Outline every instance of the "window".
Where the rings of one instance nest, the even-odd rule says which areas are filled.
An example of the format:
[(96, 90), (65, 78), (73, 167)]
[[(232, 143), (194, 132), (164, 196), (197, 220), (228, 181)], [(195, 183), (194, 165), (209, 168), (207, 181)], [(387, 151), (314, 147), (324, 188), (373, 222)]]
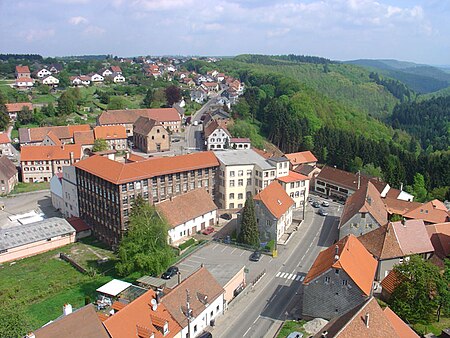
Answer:
[(194, 325), (194, 333), (197, 332), (197, 325)]
[(243, 170), (239, 170), (238, 172), (238, 176), (243, 176)]
[(229, 205), (229, 209), (234, 209), (234, 203), (230, 203)]
[(293, 189), (295, 184), (293, 181), (291, 184), (290, 182), (290, 188)]
[(234, 193), (230, 193), (229, 195), (229, 199), (234, 199)]
[(335, 269), (335, 274), (339, 274), (339, 269)]
[(347, 286), (348, 284), (348, 282), (345, 278), (343, 281), (342, 279), (342, 284), (343, 286)]
[(249, 178), (247, 180), (247, 185), (251, 185), (252, 184), (252, 180), (253, 179)]
[(234, 177), (235, 175), (235, 171), (230, 171), (230, 177)]
[(218, 313), (219, 309), (219, 305), (217, 305), (216, 310)]
[(235, 181), (234, 180), (230, 180), (229, 185), (230, 187), (234, 187), (235, 185)]
[(134, 188), (134, 184), (135, 183), (131, 182), (128, 184), (128, 188), (129, 190), (133, 190)]
[(247, 170), (247, 176), (251, 176), (252, 174), (252, 170)]
[(325, 278), (325, 284), (328, 284), (330, 282), (330, 278), (331, 277), (327, 276)]
[(243, 194), (241, 193), (238, 194), (238, 199), (243, 199)]
[(243, 179), (238, 179), (238, 186), (243, 186)]
[(240, 202), (238, 205), (238, 208), (242, 208), (243, 206), (242, 202), (241, 204)]
[(364, 219), (366, 215), (367, 214), (363, 212), (362, 214), (361, 212), (361, 218), (363, 218)]

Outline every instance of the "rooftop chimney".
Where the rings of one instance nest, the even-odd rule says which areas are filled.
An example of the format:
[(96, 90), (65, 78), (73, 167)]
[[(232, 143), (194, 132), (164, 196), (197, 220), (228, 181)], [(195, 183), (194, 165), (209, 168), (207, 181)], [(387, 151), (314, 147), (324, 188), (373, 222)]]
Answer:
[(72, 313), (72, 305), (70, 304), (64, 304), (63, 309), (63, 315), (66, 316)]
[(361, 179), (360, 174), (361, 176), (360, 171), (358, 171), (357, 173), (358, 177), (357, 186), (358, 191), (360, 188)]
[(335, 247), (335, 252), (334, 261), (337, 262), (335, 261), (339, 260), (339, 247), (337, 244)]
[(400, 190), (403, 191), (403, 183), (401, 183), (400, 186)]
[(406, 220), (404, 218), (401, 220), (401, 224), (405, 227), (406, 227)]
[(74, 152), (70, 152), (69, 154), (70, 158), (70, 163), (72, 166), (75, 162), (74, 161)]
[(369, 313), (366, 313), (365, 318), (366, 329), (367, 328), (369, 328), (369, 322), (370, 316), (369, 318)]
[(322, 334), (322, 338), (326, 338), (328, 334), (328, 331), (323, 331)]

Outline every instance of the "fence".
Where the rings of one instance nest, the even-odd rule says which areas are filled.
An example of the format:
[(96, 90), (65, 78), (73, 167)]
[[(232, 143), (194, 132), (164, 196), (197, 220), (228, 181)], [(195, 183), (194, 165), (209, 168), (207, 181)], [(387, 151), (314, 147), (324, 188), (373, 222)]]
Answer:
[(252, 282), (251, 285), (252, 283), (252, 287), (254, 287), (259, 281), (266, 273), (266, 272), (265, 268)]
[(68, 262), (80, 272), (83, 273), (87, 273), (87, 270), (83, 268), (83, 267), (73, 260), (70, 257), (63, 253), (62, 253), (59, 254), (60, 258), (61, 259)]

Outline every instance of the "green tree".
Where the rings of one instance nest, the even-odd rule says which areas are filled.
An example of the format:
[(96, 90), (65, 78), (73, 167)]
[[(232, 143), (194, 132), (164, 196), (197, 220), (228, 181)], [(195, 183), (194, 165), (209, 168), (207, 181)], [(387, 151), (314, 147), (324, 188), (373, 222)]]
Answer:
[(43, 95), (46, 95), (50, 93), (50, 87), (48, 85), (40, 84), (37, 88), (38, 92)]
[(128, 230), (120, 243), (118, 253), (119, 261), (116, 265), (116, 269), (120, 275), (125, 276), (137, 271), (142, 274), (158, 275), (164, 271), (170, 265), (174, 258), (174, 251), (168, 244), (168, 231), (169, 227), (167, 221), (160, 217), (154, 206), (151, 206), (141, 198), (138, 198), (132, 209)]
[(71, 83), (70, 82), (69, 74), (65, 69), (58, 74), (59, 84), (60, 87), (65, 88), (69, 87)]
[(350, 171), (355, 172), (360, 171), (363, 167), (363, 161), (360, 157), (356, 156), (352, 161), (350, 167)]
[(258, 248), (260, 244), (258, 227), (257, 224), (254, 204), (253, 197), (249, 196), (246, 201), (243, 209), (240, 232), (238, 236), (238, 240), (240, 243), (249, 245), (253, 247)]
[(55, 116), (56, 112), (56, 110), (53, 104), (53, 103), (49, 102), (51, 103), (46, 104), (48, 105), (42, 107), (40, 112), (47, 116), (51, 117)]
[(142, 103), (145, 108), (151, 108), (151, 105), (153, 101), (154, 97), (154, 93), (152, 88), (149, 88), (147, 91)]
[(382, 171), (380, 167), (376, 167), (371, 163), (366, 163), (361, 169), (361, 173), (369, 175), (369, 176), (378, 177), (382, 178)]
[(2, 309), (0, 312), (0, 337), (17, 338), (22, 338), (26, 334), (33, 329), (33, 327), (24, 311), (21, 307), (10, 307), (2, 305)]
[(180, 101), (181, 99), (181, 94), (180, 89), (179, 87), (175, 85), (171, 85), (165, 89), (165, 94), (166, 100), (168, 105), (171, 106), (175, 103)]
[(233, 115), (235, 116), (237, 115), (243, 119), (248, 119), (250, 116), (250, 107), (245, 98), (240, 98), (236, 105), (234, 107), (235, 114)]
[(123, 109), (127, 108), (127, 102), (123, 97), (119, 96), (113, 96), (109, 98), (108, 109), (110, 110), (114, 110)]
[(17, 118), (18, 122), (22, 125), (30, 123), (33, 121), (33, 114), (29, 107), (25, 106), (24, 106), (18, 114)]
[(417, 202), (422, 202), (426, 201), (427, 197), (427, 190), (426, 190), (424, 177), (421, 173), (416, 173), (414, 176), (414, 181), (412, 189)]
[(420, 323), (427, 324), (433, 321), (434, 315), (438, 314), (438, 310), (443, 306), (447, 309), (447, 301), (448, 297), (445, 290), (449, 284), (445, 285), (445, 281), (441, 275), (437, 266), (419, 256), (410, 256), (410, 260), (402, 264), (394, 266), (394, 270), (400, 277), (401, 283), (398, 283), (389, 301), (392, 308), (401, 318), (411, 323)]
[(92, 150), (93, 152), (104, 151), (109, 149), (109, 146), (106, 140), (104, 139), (99, 139), (101, 138), (94, 140), (94, 144)]
[(58, 100), (58, 109), (59, 115), (69, 115), (77, 112), (77, 105), (76, 98), (71, 91), (65, 91), (60, 97)]

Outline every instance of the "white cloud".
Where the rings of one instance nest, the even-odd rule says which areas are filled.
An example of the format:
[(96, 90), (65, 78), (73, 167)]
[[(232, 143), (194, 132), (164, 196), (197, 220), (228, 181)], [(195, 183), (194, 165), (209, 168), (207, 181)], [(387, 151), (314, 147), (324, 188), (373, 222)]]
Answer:
[(46, 39), (55, 35), (55, 30), (53, 29), (31, 29), (27, 31), (20, 33), (20, 36), (24, 37), (28, 42), (33, 42), (33, 41)]
[(68, 21), (69, 23), (73, 25), (86, 24), (88, 23), (88, 19), (84, 18), (86, 17), (78, 16), (74, 16), (76, 17), (71, 17)]

